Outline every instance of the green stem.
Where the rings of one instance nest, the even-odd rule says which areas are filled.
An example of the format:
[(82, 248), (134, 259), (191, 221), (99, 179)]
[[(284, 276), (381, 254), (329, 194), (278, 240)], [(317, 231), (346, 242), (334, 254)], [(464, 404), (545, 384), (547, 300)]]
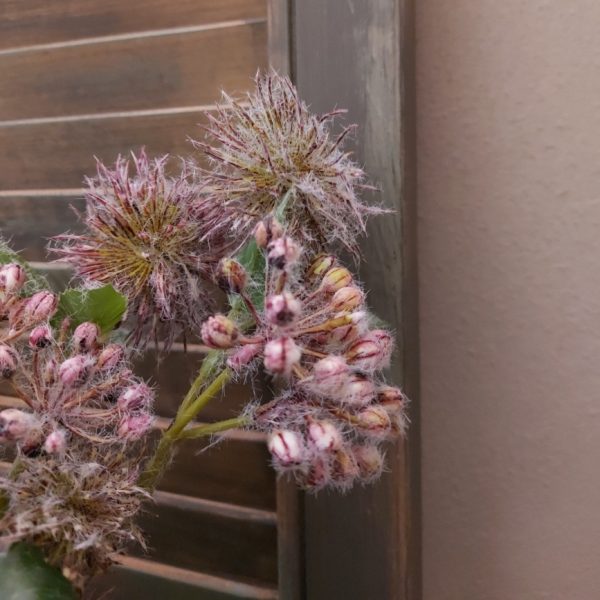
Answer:
[(181, 439), (181, 435), (186, 426), (196, 417), (199, 412), (214, 396), (220, 392), (231, 378), (232, 372), (226, 367), (215, 378), (202, 393), (180, 410), (169, 428), (164, 433), (155, 452), (138, 481), (138, 485), (149, 490), (154, 489), (158, 480), (170, 461), (172, 456), (173, 446), (177, 440)]
[(200, 425), (186, 429), (180, 434), (180, 439), (194, 439), (237, 428), (243, 427), (249, 423), (248, 417), (244, 416), (239, 416), (237, 417), (217, 422)]

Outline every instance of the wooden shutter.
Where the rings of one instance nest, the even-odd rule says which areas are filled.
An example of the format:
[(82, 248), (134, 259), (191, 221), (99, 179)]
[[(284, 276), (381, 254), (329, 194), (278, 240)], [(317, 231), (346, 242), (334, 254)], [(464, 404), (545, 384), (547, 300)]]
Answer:
[(353, 149), (357, 159), (381, 191), (371, 198), (395, 210), (395, 214), (373, 219), (363, 248), (365, 261), (361, 275), (369, 292), (369, 301), (374, 311), (395, 328), (398, 346), (389, 376), (398, 384), (402, 384), (412, 401), (410, 413), (411, 424), (407, 441), (388, 447), (389, 472), (376, 485), (354, 489), (346, 495), (324, 492), (317, 496), (300, 494), (279, 482), (280, 573), (282, 597), (288, 600), (417, 600), (421, 597), (420, 546), (418, 366), (416, 242), (414, 36), (414, 0), (325, 1), (321, 0), (271, 0), (270, 31), (270, 57), (276, 67), (290, 74), (303, 98), (317, 111), (325, 112), (336, 106), (348, 108), (347, 122), (359, 125)]
[[(81, 227), (69, 205), (82, 208), (81, 189), (84, 174), (94, 174), (94, 154), (110, 163), (119, 153), (145, 146), (149, 154), (190, 154), (188, 135), (202, 135), (197, 127), (223, 88), (236, 93), (250, 88), (255, 70), (267, 64), (267, 0), (0, 0), (0, 230), (24, 256), (50, 272), (57, 281), (69, 279), (63, 268), (44, 265), (46, 238), (66, 230), (79, 231)], [(276, 484), (263, 439), (259, 434), (232, 432), (222, 443), (203, 452), (202, 442), (185, 442), (159, 490), (156, 503), (145, 511), (142, 520), (151, 549), (149, 556), (136, 553), (94, 583), (88, 597), (97, 598), (114, 587), (111, 598), (182, 599), (276, 598), (277, 578)], [(186, 355), (176, 351), (156, 369), (155, 357), (150, 355), (141, 362), (139, 370), (159, 384), (158, 412), (163, 426), (167, 424), (202, 358), (193, 349)], [(208, 420), (232, 417), (249, 396), (244, 386), (234, 386), (221, 401), (214, 402), (202, 417)], [(17, 403), (3, 387), (0, 403), (5, 406)]]

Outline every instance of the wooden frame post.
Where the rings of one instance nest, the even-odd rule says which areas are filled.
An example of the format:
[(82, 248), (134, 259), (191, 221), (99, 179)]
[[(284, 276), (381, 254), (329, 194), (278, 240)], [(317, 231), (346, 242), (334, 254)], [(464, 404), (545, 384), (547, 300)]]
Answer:
[[(416, 247), (414, 49), (414, 0), (271, 0), (271, 48), (272, 64), (291, 74), (302, 96), (316, 112), (326, 112), (336, 106), (348, 109), (347, 122), (359, 124), (354, 149), (356, 158), (381, 191), (372, 198), (397, 211), (392, 215), (371, 219), (368, 241), (363, 245), (365, 260), (362, 274), (373, 310), (396, 329), (398, 347), (390, 374), (397, 384), (402, 384), (412, 401), (410, 413), (411, 423), (408, 440), (388, 449), (389, 472), (374, 486), (356, 489), (345, 495), (326, 492), (300, 499), (288, 490), (287, 503), (281, 487), (280, 513), (301, 533), (294, 539), (280, 536), (280, 592), (282, 600), (301, 598), (312, 600), (417, 600), (421, 595), (420, 542), (418, 364)], [(291, 582), (291, 573), (302, 581)]]

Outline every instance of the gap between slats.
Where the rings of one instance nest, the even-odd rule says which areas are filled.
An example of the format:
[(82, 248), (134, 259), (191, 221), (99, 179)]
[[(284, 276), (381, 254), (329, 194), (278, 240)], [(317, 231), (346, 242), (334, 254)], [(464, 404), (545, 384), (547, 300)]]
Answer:
[(256, 18), (252, 19), (244, 19), (197, 25), (177, 27), (153, 30), (84, 38), (66, 41), (9, 48), (0, 50), (0, 56), (11, 55), (44, 51), (89, 45), (135, 40), (147, 38), (191, 34), (206, 31), (239, 27), (256, 24), (262, 24), (267, 22), (267, 18)]

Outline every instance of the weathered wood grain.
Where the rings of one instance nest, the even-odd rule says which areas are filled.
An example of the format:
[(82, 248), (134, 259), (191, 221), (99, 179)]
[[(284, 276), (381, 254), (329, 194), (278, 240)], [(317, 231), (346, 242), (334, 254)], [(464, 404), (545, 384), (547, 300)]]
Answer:
[(42, 261), (47, 259), (46, 245), (49, 237), (65, 232), (80, 233), (83, 227), (71, 206), (82, 212), (85, 205), (81, 195), (69, 197), (61, 196), (19, 196), (0, 197), (0, 235), (7, 239), (14, 250), (19, 251), (22, 257), (29, 261)]
[(376, 486), (355, 489), (346, 495), (327, 493), (306, 497), (307, 597), (313, 600), (336, 598), (384, 598), (388, 600), (416, 599), (420, 597), (419, 480), (418, 358), (416, 304), (414, 120), (413, 31), (413, 1), (374, 0), (369, 2), (326, 3), (319, 0), (304, 0), (294, 3), (295, 76), (301, 96), (316, 110), (325, 112), (336, 106), (349, 108), (347, 122), (359, 124), (355, 146), (356, 158), (382, 190), (381, 201), (397, 213), (371, 221), (369, 240), (363, 246), (366, 260), (362, 273), (374, 311), (397, 330), (398, 347), (390, 374), (397, 383), (402, 383), (412, 399), (409, 442), (388, 448), (389, 471)]
[(148, 154), (152, 156), (168, 153), (175, 155), (188, 155), (193, 152), (186, 136), (199, 137), (203, 135), (197, 124), (206, 123), (205, 113), (196, 111), (188, 113), (133, 117), (122, 117), (10, 127), (0, 127), (0, 190), (81, 188), (84, 175), (95, 175), (94, 155), (109, 163), (115, 160), (118, 154), (126, 154), (145, 146)]
[(133, 554), (171, 565), (227, 577), (243, 579), (264, 583), (275, 583), (277, 578), (277, 552), (276, 528), (274, 523), (266, 523), (211, 514), (184, 504), (177, 506), (172, 503), (149, 506), (139, 521), (145, 531), (151, 549), (146, 556), (137, 548)]
[(133, 32), (211, 23), (241, 19), (260, 18), (266, 16), (266, 0), (176, 0), (129, 0), (125, 2), (118, 0), (3, 0), (0, 6), (0, 48), (11, 48)]
[(112, 568), (105, 574), (92, 581), (86, 591), (85, 600), (97, 600), (108, 596), (112, 600), (132, 600), (138, 598), (146, 600), (233, 600), (241, 597), (250, 600), (274, 600), (278, 597), (276, 590), (269, 586), (252, 584), (218, 577), (133, 557), (123, 557), (121, 564)]
[(222, 88), (234, 93), (248, 89), (258, 66), (266, 64), (267, 26), (263, 21), (196, 32), (138, 38), (40, 51), (3, 55), (0, 51), (0, 121), (19, 119), (100, 113), (213, 104), (219, 98)]

